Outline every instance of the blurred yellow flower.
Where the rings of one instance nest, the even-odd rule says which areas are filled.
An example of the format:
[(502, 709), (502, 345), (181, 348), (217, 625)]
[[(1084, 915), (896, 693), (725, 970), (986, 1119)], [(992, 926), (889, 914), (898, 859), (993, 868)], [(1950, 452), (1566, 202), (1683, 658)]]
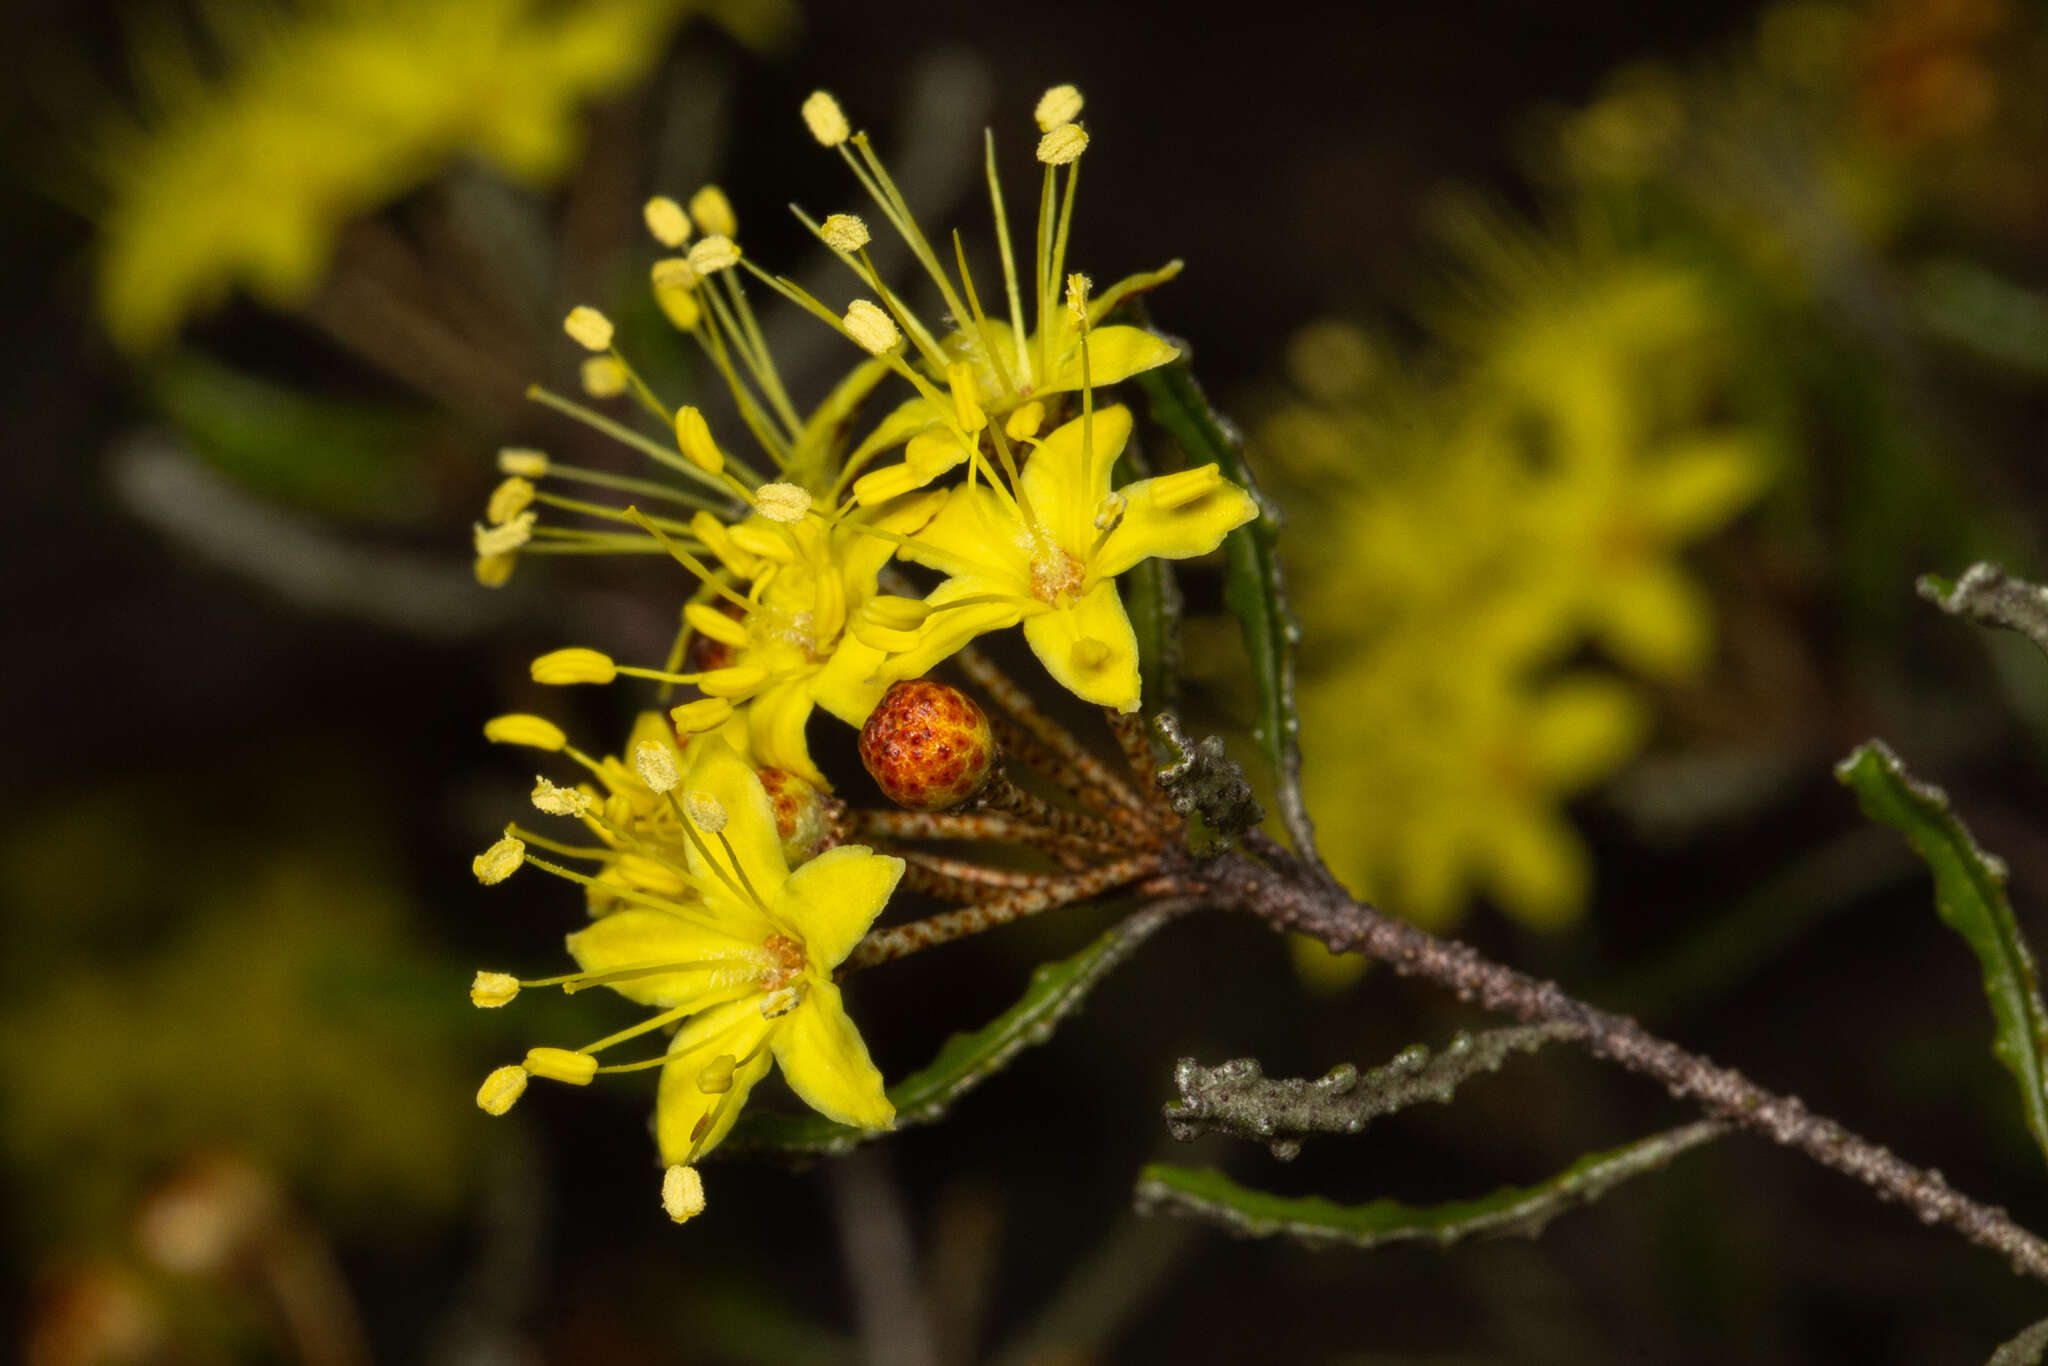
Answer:
[[(108, 118), (93, 157), (106, 190), (98, 290), (103, 318), (117, 342), (136, 350), (162, 343), (189, 317), (217, 306), (238, 286), (277, 306), (301, 304), (317, 288), (345, 225), (435, 177), (457, 156), (473, 156), (526, 185), (545, 185), (563, 174), (578, 154), (581, 105), (643, 79), (681, 19), (706, 5), (680, 0), (309, 0), (301, 5), (208, 6), (208, 51), (203, 58), (157, 25), (135, 51), (136, 109)], [(789, 7), (781, 0), (725, 0), (708, 8), (765, 37)]]

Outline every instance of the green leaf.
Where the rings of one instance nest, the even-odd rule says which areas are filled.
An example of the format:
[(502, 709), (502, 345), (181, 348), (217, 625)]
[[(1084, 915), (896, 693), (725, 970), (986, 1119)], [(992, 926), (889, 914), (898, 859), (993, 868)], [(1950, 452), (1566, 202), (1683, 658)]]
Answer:
[[(957, 1100), (1003, 1069), (1023, 1048), (1048, 1041), (1055, 1026), (1077, 1009), (1090, 990), (1157, 930), (1187, 909), (1184, 905), (1161, 902), (1129, 916), (1073, 956), (1039, 965), (1023, 997), (981, 1029), (951, 1036), (928, 1066), (887, 1089), (900, 1128), (939, 1121)], [(819, 1156), (841, 1154), (888, 1131), (861, 1131), (812, 1114), (790, 1116), (757, 1111), (736, 1124), (720, 1151)]]
[(1609, 1150), (1584, 1156), (1556, 1176), (1527, 1187), (1506, 1187), (1476, 1199), (1416, 1208), (1391, 1199), (1346, 1206), (1318, 1196), (1286, 1197), (1242, 1187), (1219, 1172), (1156, 1164), (1142, 1170), (1134, 1197), (1141, 1212), (1177, 1214), (1216, 1222), (1239, 1236), (1265, 1237), (1285, 1235), (1313, 1245), (1369, 1248), (1404, 1242), (1432, 1242), (1442, 1246), (1473, 1238), (1514, 1235), (1535, 1236), (1556, 1215), (1595, 1201), (1622, 1182), (1662, 1168), (1680, 1154), (1722, 1135), (1726, 1126), (1716, 1121), (1700, 1121)]
[(1258, 700), (1253, 734), (1274, 775), (1282, 819), (1299, 854), (1313, 858), (1313, 828), (1301, 800), (1299, 724), (1295, 708), (1293, 646), (1300, 633), (1286, 606), (1282, 573), (1274, 548), (1282, 517), (1260, 490), (1244, 455), (1242, 440), (1234, 426), (1212, 409), (1189, 369), (1184, 345), (1181, 360), (1137, 376), (1148, 397), (1152, 419), (1175, 439), (1192, 463), (1217, 462), (1225, 476), (1246, 489), (1261, 507), (1261, 517), (1229, 534), (1224, 544), (1228, 572), (1225, 604), (1239, 620)]
[(1942, 920), (1964, 938), (1979, 960), (1995, 1027), (1994, 1052), (2016, 1081), (2026, 1122), (2044, 1154), (2048, 1156), (2048, 1068), (2044, 1068), (2044, 1050), (2048, 1050), (2048, 1010), (2044, 1010), (2033, 956), (2020, 933), (2004, 891), (2006, 872), (2002, 862), (1980, 850), (1939, 788), (1915, 781), (1899, 758), (1882, 742), (1872, 739), (1836, 767), (1836, 778), (1854, 790), (1865, 816), (1900, 831), (1934, 876), (1937, 910)]
[(324, 514), (398, 523), (426, 510), (428, 484), (419, 461), (429, 425), (423, 417), (403, 411), (312, 396), (241, 371), (193, 350), (173, 353), (147, 376), (150, 397), (198, 455), (253, 491)]
[(1122, 576), (1121, 585), (1126, 609), (1138, 642), (1143, 710), (1149, 717), (1176, 706), (1179, 674), (1179, 622), (1182, 598), (1168, 561), (1148, 558)]

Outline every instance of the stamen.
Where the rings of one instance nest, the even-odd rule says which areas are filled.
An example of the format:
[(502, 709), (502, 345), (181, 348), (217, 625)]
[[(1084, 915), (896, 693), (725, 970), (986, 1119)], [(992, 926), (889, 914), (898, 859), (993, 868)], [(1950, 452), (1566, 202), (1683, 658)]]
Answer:
[(705, 603), (690, 603), (683, 610), (684, 618), (700, 633), (717, 642), (736, 648), (744, 648), (752, 642), (750, 632), (743, 622)]
[(1088, 145), (1088, 135), (1078, 124), (1065, 123), (1046, 131), (1039, 143), (1036, 154), (1038, 160), (1049, 166), (1069, 165), (1079, 157)]
[(482, 885), (495, 885), (505, 880), (526, 861), (526, 847), (522, 841), (508, 836), (500, 839), (473, 860), (472, 871)]
[(611, 347), (614, 329), (609, 319), (601, 312), (589, 306), (580, 305), (571, 310), (564, 320), (564, 330), (578, 344), (593, 352), (605, 352)]
[(708, 474), (715, 476), (722, 474), (724, 467), (724, 456), (709, 430), (707, 421), (699, 409), (691, 405), (684, 405), (676, 410), (673, 421), (678, 447), (685, 458)]
[(801, 521), (811, 510), (811, 495), (799, 486), (788, 483), (771, 483), (762, 485), (756, 492), (754, 503), (755, 510), (762, 516), (778, 523), (793, 524)]
[(491, 743), (515, 745), (540, 749), (549, 752), (560, 752), (567, 743), (567, 737), (560, 727), (548, 719), (533, 714), (506, 714), (488, 720), (483, 729), (484, 738)]
[(625, 391), (628, 381), (626, 369), (617, 359), (608, 355), (588, 357), (580, 368), (580, 379), (584, 392), (592, 398), (605, 399), (616, 397)]
[(499, 1008), (507, 1004), (517, 996), (521, 987), (520, 982), (509, 974), (479, 970), (476, 974), (470, 992), (471, 1003), (478, 1008)]
[(870, 300), (855, 299), (841, 321), (846, 332), (867, 352), (879, 356), (892, 350), (901, 342), (901, 333), (888, 313)]
[(501, 1116), (509, 1111), (526, 1089), (528, 1074), (524, 1068), (516, 1065), (508, 1065), (496, 1069), (487, 1076), (476, 1096), (476, 1104), (489, 1115)]
[(708, 483), (724, 493), (724, 486), (678, 455), (638, 432), (624, 426), (582, 405), (557, 395), (535, 384), (526, 391), (528, 398), (563, 413), (640, 451), (659, 463), (701, 483)]
[(701, 276), (708, 276), (730, 268), (740, 261), (742, 254), (738, 245), (729, 236), (715, 235), (702, 239), (689, 249), (687, 259), (689, 266)]
[(1041, 97), (1034, 111), (1034, 118), (1042, 133), (1051, 131), (1060, 125), (1072, 123), (1079, 115), (1083, 107), (1083, 97), (1076, 87), (1069, 83), (1048, 88)]
[(653, 741), (645, 741), (637, 747), (634, 754), (634, 765), (643, 782), (656, 794), (666, 794), (680, 782), (680, 776), (674, 750), (668, 745)]
[(589, 1084), (597, 1071), (597, 1060), (588, 1053), (550, 1047), (537, 1047), (529, 1050), (522, 1065), (528, 1074), (579, 1086)]
[(679, 735), (693, 735), (712, 731), (725, 724), (734, 715), (734, 708), (729, 700), (721, 698), (706, 698), (673, 707), (669, 714), (672, 723)]
[(700, 279), (684, 257), (670, 257), (656, 261), (651, 269), (650, 277), (652, 290), (658, 306), (679, 331), (694, 333), (702, 321), (702, 308), (693, 293)]
[(1012, 411), (1004, 425), (1005, 434), (1013, 441), (1023, 442), (1035, 437), (1043, 422), (1046, 407), (1041, 401), (1033, 400)]
[(681, 247), (693, 233), (691, 220), (680, 204), (668, 196), (655, 196), (646, 201), (643, 212), (646, 225), (652, 236), (662, 245), (672, 249)]
[(871, 241), (871, 235), (863, 220), (855, 215), (841, 213), (828, 216), (819, 227), (819, 234), (826, 244), (835, 251), (847, 253), (857, 252)]
[(525, 510), (534, 499), (535, 485), (521, 476), (510, 476), (494, 490), (487, 503), (486, 512), (487, 521), (494, 525), (504, 524)]
[(701, 1177), (693, 1166), (679, 1164), (668, 1167), (664, 1175), (662, 1190), (662, 1204), (665, 1212), (676, 1224), (684, 1223), (702, 1213), (707, 1206)]
[(537, 516), (531, 511), (520, 514), (501, 525), (488, 527), (478, 524), (473, 527), (473, 545), (478, 556), (484, 558), (508, 555), (522, 547), (532, 538)]
[(530, 801), (541, 813), (557, 816), (580, 817), (590, 814), (595, 804), (590, 796), (576, 789), (564, 787), (541, 775), (537, 775), (535, 786), (530, 795)]
[(737, 1060), (732, 1054), (720, 1054), (699, 1071), (695, 1084), (700, 1093), (709, 1095), (726, 1093), (732, 1089)]
[(545, 453), (527, 448), (502, 448), (498, 454), (499, 471), (504, 475), (538, 479), (546, 477), (550, 471), (550, 459)]
[(639, 525), (658, 541), (671, 556), (714, 590), (745, 609), (751, 610), (751, 604), (725, 584), (699, 559), (668, 538), (651, 520), (640, 514), (637, 508), (630, 507), (625, 510), (626, 517)]
[(708, 671), (694, 676), (695, 685), (709, 697), (737, 700), (757, 692), (769, 678), (767, 672), (759, 667), (743, 665)]
[(553, 686), (584, 684), (610, 684), (619, 670), (610, 657), (596, 650), (582, 647), (570, 647), (551, 652), (535, 659), (530, 666), (531, 678), (537, 683)]
[(1165, 510), (1176, 510), (1192, 503), (1222, 487), (1226, 483), (1217, 464), (1211, 464), (1162, 476), (1151, 481), (1148, 489), (1150, 500), (1155, 506)]
[(729, 237), (737, 234), (737, 220), (729, 200), (716, 184), (703, 186), (690, 199), (688, 209), (690, 217), (707, 235)]
[(693, 790), (685, 794), (682, 800), (682, 809), (688, 818), (707, 833), (722, 833), (728, 823), (728, 815), (724, 807), (716, 798), (705, 792)]
[(812, 93), (803, 103), (801, 112), (804, 120), (813, 137), (823, 146), (834, 147), (844, 143), (851, 134), (850, 124), (837, 101), (831, 94), (821, 89)]
[(1025, 321), (1022, 310), (1019, 283), (997, 168), (992, 130), (985, 130), (985, 174), (990, 190), (992, 209), (1011, 317), (1013, 340), (1016, 355), (1018, 392), (1026, 392), (1036, 384), (1030, 368)]

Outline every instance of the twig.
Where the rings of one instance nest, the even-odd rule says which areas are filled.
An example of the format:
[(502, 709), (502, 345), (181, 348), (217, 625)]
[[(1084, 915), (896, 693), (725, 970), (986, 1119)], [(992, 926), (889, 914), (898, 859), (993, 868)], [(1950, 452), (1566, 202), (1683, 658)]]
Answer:
[(1134, 821), (1143, 817), (1146, 808), (1141, 798), (1107, 765), (1063, 727), (1042, 712), (1023, 690), (980, 651), (966, 646), (953, 657), (967, 675), (993, 702), (1078, 773), (1082, 791), (1092, 790), (1091, 799), (1107, 803), (1111, 809), (1124, 809)]
[(1160, 871), (1163, 863), (1158, 854), (1147, 853), (1126, 858), (1069, 876), (1048, 880), (1044, 886), (1019, 890), (994, 899), (916, 921), (872, 931), (854, 949), (841, 968), (842, 973), (860, 970), (965, 936), (981, 932), (1042, 911), (1083, 901), (1111, 888), (1144, 879)]
[(1118, 833), (1090, 813), (1054, 805), (1018, 788), (999, 767), (976, 799), (983, 807), (1008, 814), (1062, 836), (1088, 841), (1102, 848), (1113, 848)]
[(1709, 1114), (1799, 1151), (1910, 1208), (1924, 1223), (1943, 1223), (1977, 1244), (2002, 1254), (2016, 1271), (2048, 1282), (2048, 1244), (2011, 1220), (2004, 1210), (1974, 1202), (1952, 1189), (1939, 1174), (1915, 1167), (1883, 1148), (1810, 1111), (1798, 1098), (1771, 1093), (1738, 1073), (1649, 1034), (1633, 1021), (1575, 1000), (1557, 986), (1489, 960), (1466, 945), (1436, 938), (1306, 878), (1287, 878), (1235, 855), (1211, 864), (1209, 880), (1219, 897), (1282, 928), (1313, 936), (1335, 952), (1357, 952), (1386, 964), (1398, 973), (1426, 978), (1471, 1001), (1531, 1023), (1552, 1022), (1573, 1026), (1591, 1053), (1663, 1083), (1674, 1096), (1693, 1099)]
[(859, 809), (849, 812), (846, 831), (849, 836), (901, 840), (951, 840), (1006, 844), (1022, 844), (1063, 855), (1107, 854), (1114, 849), (1098, 840), (1070, 836), (1037, 826), (1012, 815), (992, 811), (927, 813), (904, 810)]
[(957, 902), (970, 903), (984, 899), (993, 890), (1025, 890), (1056, 884), (1061, 881), (1060, 875), (1022, 872), (905, 851), (898, 855), (907, 863), (901, 886), (906, 890)]

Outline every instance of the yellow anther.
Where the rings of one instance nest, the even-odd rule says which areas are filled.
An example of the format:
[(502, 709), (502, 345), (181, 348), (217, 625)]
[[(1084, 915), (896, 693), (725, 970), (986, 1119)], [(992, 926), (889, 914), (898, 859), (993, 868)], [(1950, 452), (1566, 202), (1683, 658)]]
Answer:
[(737, 233), (737, 220), (729, 200), (717, 185), (705, 185), (691, 197), (688, 208), (689, 214), (699, 228), (708, 235), (730, 237)]
[(603, 313), (589, 306), (580, 305), (571, 310), (564, 321), (564, 330), (578, 344), (594, 352), (603, 352), (611, 346), (614, 331), (612, 323)]
[(677, 410), (674, 422), (676, 438), (679, 450), (691, 464), (715, 476), (724, 469), (724, 457), (711, 434), (706, 420), (699, 409), (694, 406), (686, 405)]
[(696, 1087), (702, 1094), (723, 1094), (731, 1091), (737, 1062), (736, 1058), (729, 1054), (721, 1054), (700, 1070), (696, 1080)]
[(811, 511), (812, 499), (808, 491), (795, 484), (784, 482), (763, 484), (755, 493), (754, 508), (761, 516), (778, 523), (793, 524), (801, 521)]
[(578, 789), (564, 787), (541, 775), (537, 775), (535, 786), (529, 797), (532, 803), (542, 813), (557, 816), (579, 817), (589, 812), (594, 806), (593, 798)]
[(1066, 279), (1066, 302), (1070, 319), (1076, 327), (1085, 330), (1088, 322), (1088, 299), (1093, 283), (1086, 274), (1072, 273)]
[(664, 1210), (673, 1221), (681, 1225), (704, 1211), (706, 1201), (701, 1177), (693, 1166), (674, 1165), (666, 1169), (662, 1189), (662, 1202)]
[(535, 493), (535, 486), (523, 477), (513, 476), (504, 480), (493, 492), (487, 504), (486, 512), (487, 520), (494, 525), (506, 523), (523, 511), (531, 504)]
[(521, 989), (517, 979), (506, 973), (479, 970), (476, 974), (470, 992), (470, 998), (474, 1006), (481, 1008), (497, 1008), (506, 1005), (516, 997)]
[(1044, 422), (1045, 408), (1041, 401), (1033, 400), (1013, 410), (1004, 425), (1005, 434), (1011, 441), (1023, 441), (1035, 436)]
[(884, 309), (868, 299), (856, 299), (851, 303), (842, 319), (842, 324), (855, 342), (872, 355), (886, 354), (900, 343), (901, 335), (896, 323)]
[(737, 648), (744, 647), (750, 643), (750, 635), (745, 624), (707, 603), (690, 603), (683, 610), (684, 618), (698, 633), (720, 643)]
[(692, 224), (688, 215), (679, 203), (667, 196), (655, 196), (646, 201), (643, 212), (646, 225), (654, 238), (665, 247), (679, 248), (688, 240), (692, 231)]
[(596, 398), (612, 398), (624, 392), (628, 382), (625, 367), (615, 358), (608, 355), (587, 357), (581, 367), (580, 376), (582, 387), (589, 396)]
[[(615, 791), (604, 800), (602, 811), (603, 818), (614, 827), (630, 828), (636, 819), (636, 810), (632, 798), (623, 791)], [(623, 873), (630, 873), (629, 862), (636, 860), (637, 856), (625, 855), (614, 866)]]
[(851, 134), (850, 125), (836, 99), (823, 89), (813, 92), (802, 104), (802, 116), (813, 137), (823, 146), (833, 147), (844, 143)]
[(656, 261), (650, 271), (651, 282), (657, 290), (672, 289), (688, 292), (696, 290), (702, 278), (686, 257), (667, 257)]
[(472, 872), (483, 885), (494, 885), (505, 880), (523, 864), (526, 845), (516, 838), (508, 836), (497, 841), (473, 860)]
[(479, 585), (489, 588), (500, 588), (507, 582), (516, 567), (517, 555), (512, 553), (478, 557), (474, 562), (473, 570), (476, 581)]
[(682, 798), (682, 805), (685, 813), (693, 824), (706, 834), (718, 834), (725, 829), (728, 819), (728, 813), (722, 804), (710, 794), (702, 791), (690, 791)]
[(694, 294), (688, 290), (677, 287), (656, 285), (653, 292), (658, 306), (673, 326), (683, 333), (694, 332), (702, 320), (703, 314), (702, 306)]
[(506, 714), (488, 720), (483, 729), (484, 736), (489, 742), (536, 748), (550, 752), (560, 752), (567, 743), (566, 735), (559, 726), (546, 718), (530, 714)]
[(674, 749), (657, 741), (645, 741), (636, 747), (634, 754), (635, 769), (648, 788), (657, 794), (664, 794), (672, 790), (681, 780)]
[(516, 1065), (508, 1065), (496, 1069), (487, 1076), (476, 1096), (476, 1104), (489, 1115), (500, 1116), (509, 1111), (526, 1089), (528, 1074), (524, 1068)]
[(728, 569), (743, 579), (751, 579), (758, 568), (757, 558), (736, 543), (729, 528), (708, 511), (698, 511), (691, 520), (691, 530), (701, 543)]
[(510, 554), (523, 546), (530, 540), (538, 515), (531, 511), (524, 511), (497, 526), (475, 525), (473, 529), (473, 543), (476, 554), (485, 558)]
[(538, 479), (546, 477), (550, 469), (549, 457), (543, 452), (527, 448), (502, 448), (498, 454), (498, 467), (501, 474), (532, 479)]
[(1108, 663), (1113, 652), (1107, 643), (1093, 637), (1082, 637), (1073, 644), (1070, 657), (1075, 668), (1084, 671), (1097, 669)]
[(701, 276), (713, 274), (736, 265), (741, 258), (741, 250), (733, 239), (723, 234), (705, 237), (691, 247), (688, 254), (688, 265)]
[(1083, 106), (1083, 97), (1076, 87), (1070, 84), (1062, 84), (1046, 90), (1037, 104), (1034, 114), (1035, 120), (1042, 132), (1048, 132), (1061, 125), (1071, 123), (1079, 116)]
[(1067, 165), (1077, 159), (1088, 145), (1088, 136), (1078, 124), (1066, 123), (1046, 131), (1037, 148), (1036, 157), (1042, 163), (1053, 166)]
[(792, 563), (798, 554), (785, 536), (758, 522), (750, 520), (731, 528), (729, 533), (732, 543), (747, 554), (776, 563)]
[(698, 677), (697, 687), (708, 696), (716, 698), (739, 699), (757, 691), (767, 679), (767, 671), (755, 666), (741, 665), (727, 668), (708, 671)]
[(862, 618), (889, 629), (910, 630), (922, 625), (932, 612), (930, 604), (922, 600), (887, 594), (882, 594), (869, 599), (862, 607), (860, 613)]
[(579, 684), (609, 684), (617, 675), (616, 665), (610, 657), (596, 650), (582, 647), (570, 647), (551, 652), (535, 659), (530, 666), (531, 678), (538, 683), (559, 686)]
[(694, 735), (714, 730), (725, 724), (735, 712), (730, 701), (720, 698), (705, 698), (672, 708), (669, 713), (672, 724), (679, 735)]
[(905, 447), (905, 463), (927, 481), (963, 463), (968, 457), (968, 449), (952, 432), (942, 429), (924, 431), (910, 438)]
[(528, 1074), (574, 1085), (587, 1085), (594, 1077), (598, 1064), (597, 1059), (589, 1053), (550, 1047), (538, 1047), (529, 1050), (522, 1065)]
[(1210, 464), (1157, 478), (1149, 483), (1150, 500), (1158, 509), (1171, 510), (1185, 506), (1223, 487), (1226, 482), (1222, 476), (1218, 464)]
[(1125, 495), (1119, 492), (1112, 492), (1103, 498), (1096, 511), (1093, 521), (1094, 526), (1098, 531), (1107, 532), (1115, 529), (1122, 521), (1127, 513), (1129, 500)]
[(907, 460), (862, 474), (854, 482), (852, 489), (856, 504), (863, 507), (875, 505), (923, 487), (934, 476), (917, 471)]
[(954, 402), (956, 418), (961, 429), (971, 435), (980, 432), (987, 424), (987, 418), (980, 405), (978, 384), (972, 364), (961, 360), (947, 366), (947, 378)]
[(871, 236), (863, 220), (855, 215), (841, 213), (828, 216), (820, 227), (820, 236), (827, 245), (836, 251), (848, 253), (857, 251), (869, 243)]

